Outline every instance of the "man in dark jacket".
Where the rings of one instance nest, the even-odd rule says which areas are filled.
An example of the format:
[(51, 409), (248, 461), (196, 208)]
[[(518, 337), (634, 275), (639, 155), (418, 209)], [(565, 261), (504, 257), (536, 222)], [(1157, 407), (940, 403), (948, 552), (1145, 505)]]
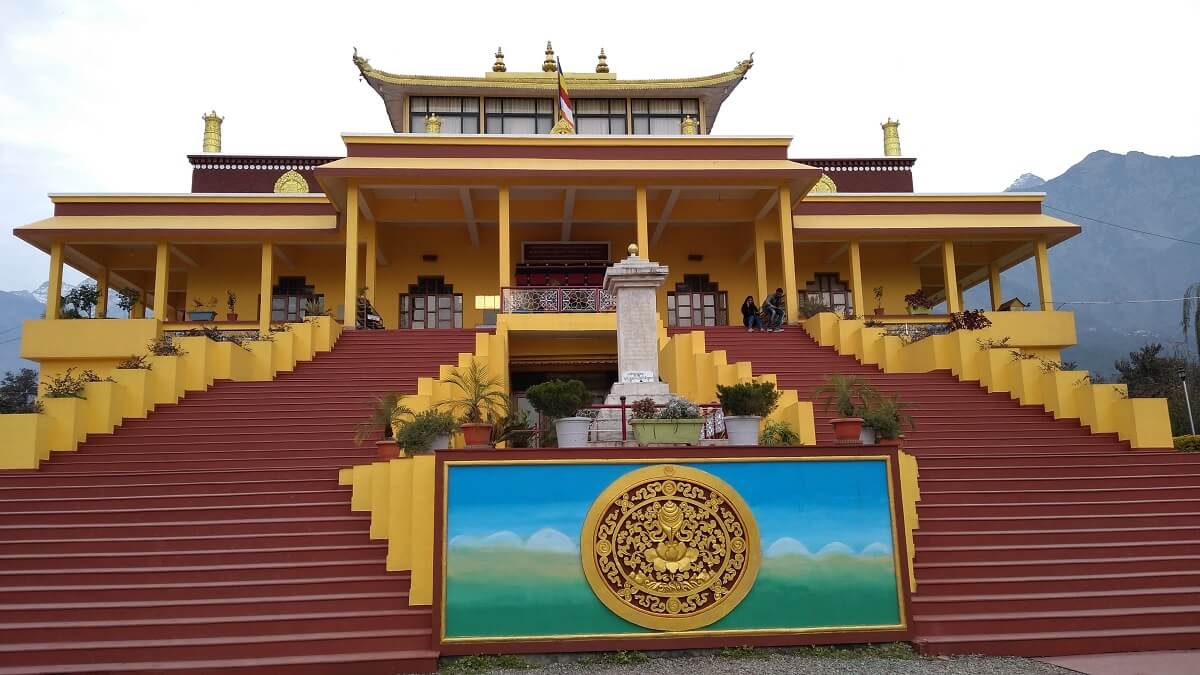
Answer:
[(782, 288), (777, 288), (774, 293), (767, 296), (763, 301), (762, 308), (767, 318), (765, 329), (774, 332), (781, 332), (786, 314), (784, 295)]

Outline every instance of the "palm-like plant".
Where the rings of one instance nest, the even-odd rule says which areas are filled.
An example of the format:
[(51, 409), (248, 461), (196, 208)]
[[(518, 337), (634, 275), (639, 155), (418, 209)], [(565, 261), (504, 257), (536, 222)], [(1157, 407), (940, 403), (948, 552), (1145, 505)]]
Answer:
[(1185, 344), (1188, 337), (1189, 329), (1193, 332), (1196, 341), (1197, 353), (1200, 354), (1200, 281), (1188, 286), (1184, 293), (1181, 324), (1184, 336)]
[(393, 437), (393, 429), (406, 418), (410, 418), (414, 415), (413, 411), (403, 404), (404, 395), (396, 392), (391, 392), (375, 399), (370, 408), (368, 417), (356, 425), (354, 439), (356, 445), (361, 445), (377, 431), (382, 430), (382, 438), (388, 439)]
[(469, 366), (455, 369), (441, 382), (455, 386), (459, 391), (460, 395), (441, 404), (458, 414), (464, 423), (476, 424), (497, 418), (507, 412), (509, 400), (501, 379), (488, 373), (487, 369), (480, 362), (472, 360)]
[(815, 388), (813, 393), (817, 400), (821, 402), (826, 412), (833, 408), (843, 417), (855, 417), (859, 410), (870, 406), (880, 400), (880, 394), (873, 386), (864, 379), (858, 376), (853, 376), (836, 374), (828, 376), (825, 383)]

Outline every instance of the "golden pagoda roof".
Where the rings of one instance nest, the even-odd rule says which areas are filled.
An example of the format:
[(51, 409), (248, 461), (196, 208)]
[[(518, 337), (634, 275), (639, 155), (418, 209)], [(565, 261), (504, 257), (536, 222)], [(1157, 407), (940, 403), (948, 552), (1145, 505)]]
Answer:
[[(388, 109), (394, 131), (399, 132), (403, 129), (403, 101), (410, 95), (446, 96), (450, 95), (479, 96), (528, 95), (534, 91), (553, 97), (557, 86), (557, 72), (487, 72), (481, 77), (459, 76), (401, 75), (376, 69), (355, 50), (353, 60), (363, 78), (378, 92)], [(754, 63), (752, 54), (729, 71), (699, 77), (655, 79), (620, 79), (613, 73), (564, 73), (573, 98), (697, 98), (703, 102), (707, 125), (710, 129), (721, 105), (751, 69)]]

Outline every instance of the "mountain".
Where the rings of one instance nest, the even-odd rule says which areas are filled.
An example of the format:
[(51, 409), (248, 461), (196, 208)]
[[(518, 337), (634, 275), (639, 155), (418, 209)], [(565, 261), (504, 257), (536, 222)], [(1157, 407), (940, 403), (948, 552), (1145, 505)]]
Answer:
[[(1050, 264), (1054, 297), (1060, 308), (1075, 311), (1080, 345), (1065, 351), (1062, 358), (1079, 362), (1081, 367), (1106, 375), (1114, 372), (1113, 362), (1149, 341), (1162, 342), (1168, 351), (1184, 349), (1180, 301), (1107, 304), (1068, 304), (1081, 301), (1147, 300), (1180, 298), (1188, 284), (1200, 281), (1200, 246), (1134, 232), (1099, 221), (1200, 243), (1200, 156), (1163, 157), (1137, 152), (1122, 154), (1096, 150), (1059, 176), (1045, 181), (1029, 173), (1019, 177), (1007, 191), (1045, 191), (1044, 213), (1080, 225), (1083, 233), (1050, 249)], [(1003, 274), (1004, 297), (1020, 296), (1027, 303), (1036, 297), (1036, 277), (1031, 260)], [(974, 288), (967, 299), (970, 306), (984, 306), (987, 288)]]
[(0, 291), (0, 374), (11, 370), (25, 367), (36, 368), (38, 364), (19, 358), (21, 327), (24, 321), (41, 317), (44, 312), (44, 291), (42, 301), (38, 301), (30, 291), (20, 291), (12, 292)]

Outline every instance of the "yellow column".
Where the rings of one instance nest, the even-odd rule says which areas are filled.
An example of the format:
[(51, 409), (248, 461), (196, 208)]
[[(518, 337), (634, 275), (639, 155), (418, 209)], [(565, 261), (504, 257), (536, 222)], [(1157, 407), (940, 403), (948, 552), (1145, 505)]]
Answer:
[(50, 265), (45, 316), (49, 320), (59, 319), (60, 314), (61, 293), (62, 287), (63, 253), (63, 242), (52, 242), (50, 250)]
[(786, 295), (786, 305), (789, 321), (793, 323), (799, 321), (799, 315), (796, 307), (799, 300), (795, 275), (795, 263), (793, 237), (793, 223), (791, 211), (790, 187), (784, 186), (779, 188), (778, 208), (783, 281)]
[(511, 242), (510, 205), (509, 187), (503, 186), (499, 188), (498, 234), (499, 240), (499, 287), (504, 288), (512, 285)]
[(374, 305), (376, 294), (377, 266), (377, 224), (372, 220), (364, 222), (366, 244), (365, 257), (365, 284), (367, 288), (366, 298)]
[(960, 296), (958, 289), (954, 246), (952, 241), (944, 241), (942, 245), (942, 259), (944, 271), (946, 305), (949, 312), (961, 312), (962, 308)]
[(140, 319), (144, 319), (145, 315), (147, 292), (144, 288), (138, 288), (138, 300), (134, 305), (130, 313), (130, 318)]
[(756, 303), (761, 301), (769, 292), (767, 278), (765, 243), (766, 234), (763, 228), (765, 224), (760, 221), (754, 221), (754, 256), (757, 294), (755, 299)]
[(109, 272), (107, 268), (103, 268), (96, 278), (97, 292), (97, 303), (95, 311), (97, 318), (106, 318), (107, 312), (109, 285)]
[(643, 186), (636, 187), (636, 211), (637, 233), (637, 242), (639, 250), (639, 255), (644, 258), (650, 259), (649, 248), (648, 215), (647, 198), (647, 189)]
[(859, 241), (850, 241), (848, 250), (850, 266), (852, 298), (856, 317), (862, 318), (868, 315), (866, 309), (863, 290), (862, 269), (861, 264), (860, 245)]
[(263, 242), (261, 250), (260, 283), (260, 300), (258, 312), (259, 324), (259, 332), (265, 334), (269, 333), (271, 321), (271, 313), (273, 270), (273, 242)]
[(352, 330), (356, 328), (358, 263), (358, 242), (359, 238), (358, 225), (358, 187), (356, 183), (350, 182), (347, 188), (346, 206), (345, 273), (343, 330)]
[(1035, 241), (1035, 256), (1041, 311), (1054, 311), (1050, 272), (1048, 264), (1048, 247), (1044, 238)]
[(993, 263), (989, 265), (989, 284), (991, 303), (991, 310), (997, 311), (1003, 302), (1001, 278), (1001, 270), (999, 264)]
[(153, 311), (155, 319), (161, 322), (168, 320), (166, 315), (169, 267), (169, 249), (166, 241), (158, 241), (156, 249), (155, 288), (154, 288)]

